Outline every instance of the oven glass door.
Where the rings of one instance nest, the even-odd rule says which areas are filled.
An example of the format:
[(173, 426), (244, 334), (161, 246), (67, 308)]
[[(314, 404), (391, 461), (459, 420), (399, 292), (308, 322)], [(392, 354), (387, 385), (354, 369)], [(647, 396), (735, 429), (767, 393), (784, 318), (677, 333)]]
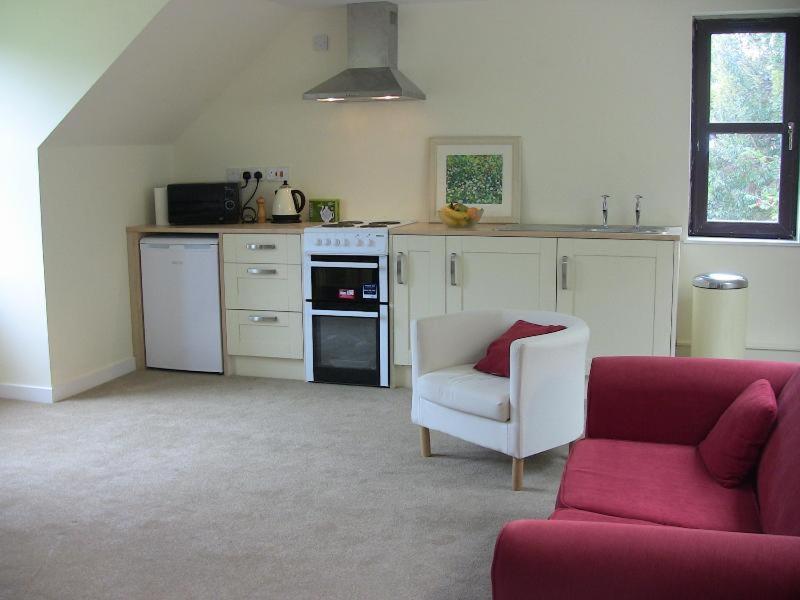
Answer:
[[(336, 314), (318, 314), (311, 310), (313, 345), (313, 381), (376, 386), (381, 385), (381, 319), (379, 313), (364, 313), (354, 312), (349, 314), (360, 316), (349, 316), (347, 312)], [(325, 313), (332, 313), (335, 311), (319, 311)]]
[(380, 263), (378, 256), (332, 256), (312, 255), (310, 263), (311, 277), (311, 291), (312, 309), (363, 311), (377, 312), (381, 300)]

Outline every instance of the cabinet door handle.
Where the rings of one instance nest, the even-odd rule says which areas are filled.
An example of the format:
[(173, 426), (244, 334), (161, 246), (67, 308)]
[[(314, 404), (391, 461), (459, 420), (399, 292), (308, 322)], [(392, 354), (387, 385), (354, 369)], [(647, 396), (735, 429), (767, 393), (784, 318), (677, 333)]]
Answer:
[(278, 272), (277, 269), (272, 269), (252, 268), (248, 268), (247, 271), (248, 274), (259, 275), (277, 275)]
[(255, 251), (262, 250), (276, 250), (276, 244), (262, 244), (248, 243), (245, 247), (249, 250)]
[(396, 284), (405, 284), (403, 269), (403, 263), (405, 256), (403, 252), (398, 252), (396, 260)]
[(568, 290), (567, 282), (568, 276), (568, 256), (561, 256), (561, 290)]
[(789, 151), (793, 150), (794, 144), (795, 123), (790, 121), (787, 125), (788, 133), (788, 149)]
[(278, 322), (278, 316), (267, 316), (251, 315), (247, 318), (252, 322), (256, 323), (273, 322)]
[(450, 286), (457, 286), (456, 275), (456, 265), (457, 253), (450, 253)]

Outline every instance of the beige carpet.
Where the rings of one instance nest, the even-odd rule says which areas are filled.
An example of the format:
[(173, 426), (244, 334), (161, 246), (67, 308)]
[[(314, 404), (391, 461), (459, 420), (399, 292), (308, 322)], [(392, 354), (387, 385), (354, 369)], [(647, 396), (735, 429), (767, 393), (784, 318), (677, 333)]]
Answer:
[(507, 519), (547, 517), (552, 507), (565, 455), (564, 447), (527, 461), (524, 492), (510, 491), (510, 458), (432, 432), (433, 458), (419, 457), (417, 428), (409, 423), (409, 390), (385, 390), (247, 378), (149, 371), (133, 374), (54, 406), (0, 400), (0, 599), (186, 598), (355, 599), (485, 599), (490, 597), (490, 565), (496, 534)]

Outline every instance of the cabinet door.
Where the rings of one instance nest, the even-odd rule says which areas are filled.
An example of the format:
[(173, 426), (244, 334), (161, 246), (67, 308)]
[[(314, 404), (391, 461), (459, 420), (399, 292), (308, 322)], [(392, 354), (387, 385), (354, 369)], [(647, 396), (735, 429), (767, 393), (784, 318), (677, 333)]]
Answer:
[(634, 240), (558, 239), (559, 270), (557, 311), (578, 316), (588, 324), (591, 333), (586, 367), (594, 356), (631, 355), (671, 355), (671, 344), (673, 305), (673, 243)]
[(415, 319), (445, 313), (445, 236), (420, 236), (398, 235), (392, 237), (393, 259), (391, 264), (393, 285), (393, 347), (394, 363), (400, 365), (409, 365), (411, 361), (410, 348), (410, 322)]
[(447, 312), (496, 308), (531, 310), (555, 310), (556, 300), (556, 276), (555, 269), (557, 240), (553, 238), (530, 238), (459, 236), (449, 236), (447, 240), (447, 286)]

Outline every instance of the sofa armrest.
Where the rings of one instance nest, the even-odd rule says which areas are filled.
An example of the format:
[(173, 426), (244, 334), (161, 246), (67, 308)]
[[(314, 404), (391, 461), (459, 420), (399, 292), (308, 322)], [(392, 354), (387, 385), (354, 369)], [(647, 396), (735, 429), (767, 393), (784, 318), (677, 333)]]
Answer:
[(557, 521), (514, 521), (504, 527), (497, 540), (492, 568), (493, 600), (507, 600), (563, 598), (595, 600), (599, 598), (665, 600), (679, 598), (727, 599), (752, 598), (788, 599), (800, 597), (800, 538), (643, 525)]
[(587, 437), (695, 445), (702, 441), (724, 411), (749, 384), (758, 379), (768, 379), (777, 395), (798, 366), (790, 363), (721, 359), (661, 357), (603, 357), (592, 360), (588, 389)]
[(584, 322), (576, 318), (570, 318), (567, 329), (555, 333), (516, 340), (511, 344), (510, 361), (510, 449), (515, 457), (522, 458), (574, 441), (582, 435), (585, 427), (585, 363), (590, 330)]

